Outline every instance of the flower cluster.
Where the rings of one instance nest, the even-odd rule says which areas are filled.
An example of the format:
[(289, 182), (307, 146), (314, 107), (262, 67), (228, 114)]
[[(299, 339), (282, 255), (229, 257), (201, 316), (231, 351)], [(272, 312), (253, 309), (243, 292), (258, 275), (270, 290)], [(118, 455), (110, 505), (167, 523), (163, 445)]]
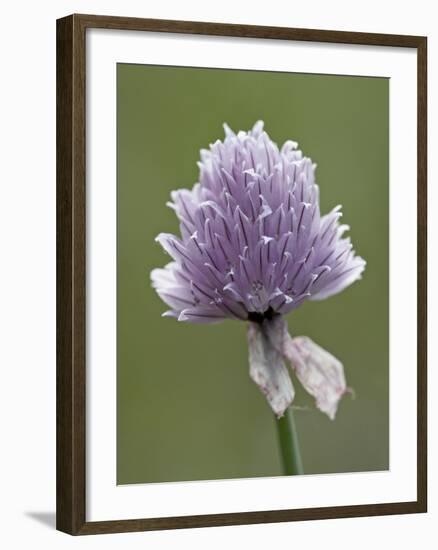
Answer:
[[(318, 186), (315, 182), (315, 165), (299, 151), (295, 142), (287, 140), (280, 150), (263, 129), (263, 123), (259, 120), (249, 132), (234, 132), (225, 124), (225, 141), (217, 141), (207, 150), (201, 150), (200, 175), (192, 190), (182, 189), (172, 192), (170, 206), (174, 209), (180, 223), (181, 238), (164, 232), (156, 239), (174, 260), (162, 269), (154, 269), (151, 274), (152, 283), (161, 299), (171, 307), (164, 315), (175, 317), (180, 321), (199, 323), (216, 322), (227, 318), (252, 321), (250, 342), (254, 346), (254, 330), (266, 340), (266, 324), (290, 312), (307, 300), (320, 300), (336, 294), (361, 277), (365, 261), (355, 254), (350, 239), (343, 235), (349, 227), (338, 222), (341, 216), (339, 205), (325, 216), (320, 215)], [(289, 394), (281, 406), (273, 407), (272, 400), (267, 396), (276, 413), (281, 415), (294, 397)]]

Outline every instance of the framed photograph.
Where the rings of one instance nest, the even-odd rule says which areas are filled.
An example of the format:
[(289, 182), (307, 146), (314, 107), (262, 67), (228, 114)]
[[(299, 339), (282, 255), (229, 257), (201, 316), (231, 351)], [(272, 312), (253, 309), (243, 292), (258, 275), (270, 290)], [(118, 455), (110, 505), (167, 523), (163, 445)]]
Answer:
[(427, 508), (426, 381), (426, 270), (427, 62), (425, 37), (83, 15), (72, 15), (57, 21), (57, 529), (73, 535), (425, 512)]

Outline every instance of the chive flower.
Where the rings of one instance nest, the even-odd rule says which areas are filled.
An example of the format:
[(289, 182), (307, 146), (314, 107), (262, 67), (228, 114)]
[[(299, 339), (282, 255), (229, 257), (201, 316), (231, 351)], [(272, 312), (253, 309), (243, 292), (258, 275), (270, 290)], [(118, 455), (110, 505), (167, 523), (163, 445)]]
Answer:
[(322, 300), (338, 293), (360, 278), (366, 262), (355, 254), (350, 239), (343, 236), (349, 227), (340, 223), (340, 205), (322, 217), (319, 205), (319, 189), (315, 181), (315, 164), (301, 153), (296, 142), (286, 141), (280, 150), (264, 130), (262, 121), (258, 121), (250, 131), (234, 133), (225, 123), (225, 138), (200, 151), (199, 180), (192, 188), (173, 191), (168, 206), (174, 209), (180, 223), (180, 236), (161, 232), (156, 239), (173, 260), (163, 268), (151, 270), (152, 284), (159, 296), (171, 308), (162, 315), (172, 317), (182, 322), (199, 323), (212, 323), (230, 319), (248, 322), (248, 335), (250, 375), (262, 391), (275, 414), (280, 418), (294, 400), (294, 389), (286, 363), (306, 390), (315, 398), (317, 407), (333, 419), (336, 413), (338, 401), (347, 390), (342, 363), (307, 337), (290, 337), (284, 317), (307, 300)]

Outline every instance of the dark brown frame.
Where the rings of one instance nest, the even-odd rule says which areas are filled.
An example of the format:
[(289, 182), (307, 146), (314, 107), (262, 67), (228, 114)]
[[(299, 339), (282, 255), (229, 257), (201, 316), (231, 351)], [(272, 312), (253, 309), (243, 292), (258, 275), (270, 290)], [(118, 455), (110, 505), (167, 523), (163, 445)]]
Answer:
[[(427, 512), (427, 294), (427, 47), (427, 37), (240, 25), (85, 15), (76, 14), (57, 20), (57, 529), (75, 535), (259, 523)], [(418, 385), (417, 500), (409, 502), (220, 514), (90, 522), (86, 522), (85, 420), (86, 416), (85, 304), (86, 242), (85, 207), (85, 76), (85, 34), (87, 28), (101, 28), (271, 39), (385, 46), (412, 48), (417, 49), (418, 119), (418, 168), (417, 185), (418, 207), (418, 346), (417, 353)]]

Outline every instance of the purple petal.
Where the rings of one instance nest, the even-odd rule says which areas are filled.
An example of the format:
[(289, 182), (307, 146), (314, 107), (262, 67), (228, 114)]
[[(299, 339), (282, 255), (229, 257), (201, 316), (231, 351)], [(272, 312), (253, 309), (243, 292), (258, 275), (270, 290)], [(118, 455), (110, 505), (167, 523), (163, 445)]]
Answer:
[(225, 319), (226, 317), (221, 311), (215, 308), (211, 308), (205, 307), (200, 306), (200, 307), (189, 308), (182, 310), (178, 317), (178, 321), (188, 322), (195, 323), (203, 324), (216, 323), (221, 321)]

